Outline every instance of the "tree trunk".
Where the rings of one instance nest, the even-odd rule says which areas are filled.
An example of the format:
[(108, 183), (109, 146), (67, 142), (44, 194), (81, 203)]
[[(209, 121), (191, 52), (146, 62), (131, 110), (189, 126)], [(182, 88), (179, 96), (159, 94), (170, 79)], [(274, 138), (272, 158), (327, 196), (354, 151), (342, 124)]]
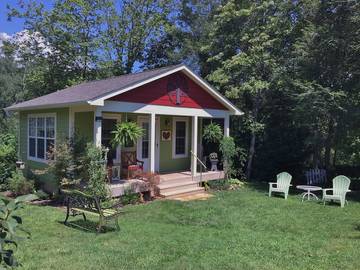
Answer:
[(247, 166), (246, 171), (246, 177), (249, 181), (250, 180), (252, 167), (253, 159), (255, 152), (256, 136), (255, 132), (252, 132), (251, 137), (250, 145), (249, 150), (249, 154)]
[[(252, 166), (255, 153), (256, 139), (256, 131), (254, 130), (252, 130), (251, 135), (251, 137), (249, 149), (249, 154), (247, 166), (246, 171), (246, 176), (249, 181), (250, 181), (251, 177)], [(253, 115), (253, 120), (256, 124), (257, 123), (258, 113), (260, 108), (261, 102), (261, 98), (260, 94), (257, 94), (257, 95), (254, 102), (254, 107), (252, 117)]]
[(326, 169), (330, 169), (331, 157), (331, 150), (333, 141), (334, 129), (334, 121), (331, 117), (328, 126), (328, 133), (325, 142), (325, 147), (324, 164)]

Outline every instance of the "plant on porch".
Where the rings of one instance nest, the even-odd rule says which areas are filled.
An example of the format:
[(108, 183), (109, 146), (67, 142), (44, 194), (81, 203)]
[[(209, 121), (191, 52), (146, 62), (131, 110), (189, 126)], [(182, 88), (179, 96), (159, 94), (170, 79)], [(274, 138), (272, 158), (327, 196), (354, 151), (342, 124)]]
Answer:
[(223, 133), (219, 124), (214, 123), (210, 123), (210, 124), (204, 127), (203, 134), (203, 138), (206, 142), (211, 143), (219, 143), (220, 141), (223, 137)]
[(136, 143), (137, 139), (138, 139), (142, 136), (143, 136), (144, 131), (143, 130), (140, 126), (138, 126), (136, 122), (131, 121), (129, 122), (122, 122), (117, 124), (115, 130), (111, 132), (114, 134), (114, 138), (112, 140), (112, 144), (115, 146), (121, 145), (125, 145), (129, 143)]

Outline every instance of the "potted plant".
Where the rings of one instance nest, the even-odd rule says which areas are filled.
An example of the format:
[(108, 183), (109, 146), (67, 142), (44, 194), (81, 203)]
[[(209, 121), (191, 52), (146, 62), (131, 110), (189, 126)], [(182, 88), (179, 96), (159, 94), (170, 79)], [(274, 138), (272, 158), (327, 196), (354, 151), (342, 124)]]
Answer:
[(142, 128), (138, 126), (136, 122), (130, 121), (128, 122), (122, 122), (117, 124), (115, 130), (111, 132), (114, 134), (114, 138), (112, 140), (112, 144), (115, 146), (121, 145), (125, 145), (131, 143), (136, 143), (137, 139), (138, 139), (143, 136), (144, 132)]

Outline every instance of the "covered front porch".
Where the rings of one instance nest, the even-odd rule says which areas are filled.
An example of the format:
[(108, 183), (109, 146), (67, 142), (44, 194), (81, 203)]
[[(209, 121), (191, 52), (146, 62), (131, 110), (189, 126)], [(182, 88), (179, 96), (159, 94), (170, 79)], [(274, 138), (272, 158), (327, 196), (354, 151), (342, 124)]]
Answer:
[[(185, 172), (194, 178), (200, 170), (206, 171), (208, 169), (203, 167), (206, 158), (203, 147), (202, 140), (203, 122), (207, 119), (216, 119), (222, 123), (225, 137), (229, 135), (229, 115), (221, 115), (224, 117), (212, 117), (210, 114), (205, 117), (197, 115), (188, 115), (192, 113), (186, 110), (181, 114), (174, 114), (174, 108), (171, 113), (162, 111), (161, 114), (151, 113), (150, 114), (130, 112), (114, 112), (114, 107), (109, 111), (100, 111), (96, 110), (94, 125), (94, 140), (96, 145), (109, 148), (108, 157), (108, 163), (112, 168), (113, 173), (112, 180), (124, 180), (133, 178), (127, 167), (132, 163), (141, 162), (144, 173), (155, 173), (160, 174), (179, 173), (174, 175), (180, 176)], [(118, 122), (136, 122), (139, 127), (141, 127), (144, 133), (136, 142), (116, 147), (112, 145), (113, 132)]]

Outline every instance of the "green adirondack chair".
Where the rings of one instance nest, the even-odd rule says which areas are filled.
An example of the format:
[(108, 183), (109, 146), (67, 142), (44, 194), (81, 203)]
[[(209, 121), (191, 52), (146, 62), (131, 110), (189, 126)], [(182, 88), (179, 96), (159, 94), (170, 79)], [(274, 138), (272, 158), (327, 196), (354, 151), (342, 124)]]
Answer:
[[(326, 201), (339, 201), (342, 208), (343, 207), (344, 207), (346, 200), (346, 193), (351, 191), (349, 189), (351, 180), (347, 177), (342, 175), (338, 175), (340, 176), (337, 176), (332, 180), (333, 184), (333, 188), (331, 188), (323, 189), (323, 198), (324, 206)], [(332, 191), (332, 194), (328, 194), (328, 191)]]
[(277, 182), (270, 182), (269, 185), (269, 197), (271, 197), (271, 193), (274, 192), (284, 193), (285, 199), (287, 199), (288, 195), (289, 189), (292, 177), (289, 173), (285, 172), (282, 172), (277, 175)]

